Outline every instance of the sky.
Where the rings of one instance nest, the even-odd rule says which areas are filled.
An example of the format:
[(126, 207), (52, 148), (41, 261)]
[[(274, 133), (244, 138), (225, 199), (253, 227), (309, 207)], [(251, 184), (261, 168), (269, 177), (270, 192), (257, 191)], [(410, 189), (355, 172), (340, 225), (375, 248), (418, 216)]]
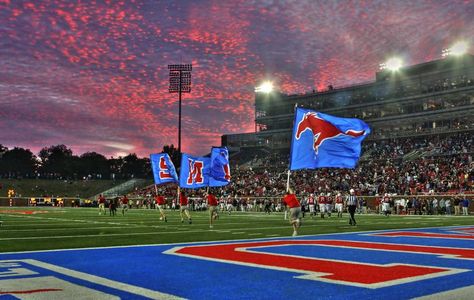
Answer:
[(169, 75), (167, 64), (192, 63), (192, 93), (182, 95), (182, 152), (198, 155), (209, 153), (211, 146), (219, 146), (222, 134), (249, 132), (254, 131), (254, 88), (265, 79), (272, 79), (280, 91), (291, 94), (324, 89), (330, 84), (335, 87), (374, 80), (379, 64), (392, 55), (401, 56), (408, 65), (440, 58), (441, 51), (460, 39), (471, 39), (474, 35), (474, 0), (409, 0), (344, 1), (262, 0), (181, 0), (171, 1), (149, 0), (29, 0), (0, 0), (0, 144), (11, 148), (15, 146), (29, 149), (36, 154), (41, 148), (61, 144), (70, 147), (76, 155), (92, 151), (115, 157), (135, 153), (141, 157), (160, 151), (166, 144), (178, 144), (178, 95), (168, 93)]

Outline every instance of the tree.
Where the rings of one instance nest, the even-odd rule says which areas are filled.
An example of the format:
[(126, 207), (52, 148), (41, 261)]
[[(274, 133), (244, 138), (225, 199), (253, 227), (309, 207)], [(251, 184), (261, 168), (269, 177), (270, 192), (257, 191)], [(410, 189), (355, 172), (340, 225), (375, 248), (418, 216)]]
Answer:
[(64, 145), (56, 145), (48, 148), (44, 148), (40, 151), (39, 156), (41, 160), (41, 171), (44, 173), (51, 174), (55, 177), (63, 177), (70, 178), (74, 173), (73, 166), (74, 158), (72, 154), (72, 150), (68, 148)]
[(33, 177), (37, 167), (37, 162), (36, 158), (30, 150), (16, 147), (14, 149), (8, 150), (1, 155), (0, 160), (0, 174), (7, 174), (10, 176), (16, 177), (20, 176), (25, 177)]
[(83, 177), (83, 176), (94, 175), (99, 175), (100, 173), (100, 178), (109, 178), (110, 174), (109, 162), (108, 162), (106, 157), (101, 154), (94, 152), (88, 152), (81, 155), (79, 163), (80, 163), (79, 175)]

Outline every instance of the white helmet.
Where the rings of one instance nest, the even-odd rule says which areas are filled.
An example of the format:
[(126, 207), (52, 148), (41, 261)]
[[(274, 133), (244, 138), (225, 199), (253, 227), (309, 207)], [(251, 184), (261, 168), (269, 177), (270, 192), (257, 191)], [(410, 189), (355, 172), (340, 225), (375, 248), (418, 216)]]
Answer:
[(327, 196), (331, 196), (331, 193), (327, 193)]
[(322, 193), (321, 192), (320, 196), (324, 196), (326, 194)]
[(354, 189), (350, 189), (350, 191), (349, 191), (351, 194), (355, 192), (355, 190)]

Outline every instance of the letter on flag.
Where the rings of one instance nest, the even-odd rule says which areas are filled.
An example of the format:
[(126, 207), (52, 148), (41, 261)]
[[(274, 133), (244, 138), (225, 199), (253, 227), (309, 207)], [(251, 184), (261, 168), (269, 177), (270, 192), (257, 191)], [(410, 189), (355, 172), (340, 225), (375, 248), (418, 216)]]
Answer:
[(366, 123), (361, 120), (353, 118), (342, 118), (329, 115), (307, 109), (297, 108), (296, 112), (291, 145), (290, 166), (290, 170), (296, 170), (306, 168), (310, 169), (326, 167), (347, 168), (355, 168), (361, 152), (361, 143), (370, 132), (370, 128)]
[(231, 178), (230, 174), (230, 170), (228, 149), (225, 147), (213, 147), (211, 151), (211, 162), (210, 173), (209, 186), (213, 187), (224, 186), (229, 183)]
[(183, 153), (182, 156), (180, 174), (179, 186), (182, 188), (197, 188), (204, 187), (208, 186), (209, 182), (210, 162), (210, 157), (197, 157), (193, 156)]
[(155, 182), (155, 184), (173, 183), (177, 183), (178, 181), (177, 173), (174, 165), (167, 153), (161, 153), (159, 154), (151, 154), (150, 159)]

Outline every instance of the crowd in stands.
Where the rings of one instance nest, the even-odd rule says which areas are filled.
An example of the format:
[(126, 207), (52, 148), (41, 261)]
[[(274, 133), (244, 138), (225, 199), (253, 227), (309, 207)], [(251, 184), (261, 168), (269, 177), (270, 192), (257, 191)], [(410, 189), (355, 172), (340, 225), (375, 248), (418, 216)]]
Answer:
[[(474, 149), (472, 138), (472, 133), (463, 133), (455, 135), (442, 137), (436, 136), (414, 139), (392, 140), (373, 142), (364, 145), (364, 155), (357, 168), (353, 169), (341, 169), (327, 168), (312, 170), (300, 170), (291, 173), (290, 182), (300, 196), (323, 193), (347, 192), (351, 188), (356, 189), (357, 194), (365, 196), (375, 196), (387, 193), (394, 195), (436, 195), (441, 194), (474, 193), (474, 164), (472, 160)], [(289, 153), (276, 153), (270, 155), (265, 159), (257, 159), (248, 168), (231, 166), (232, 180), (228, 186), (220, 188), (215, 191), (220, 197), (242, 199), (258, 197), (270, 197), (281, 198), (286, 188)], [(173, 185), (159, 187), (162, 194), (171, 199), (175, 197), (177, 188)], [(140, 197), (152, 196), (154, 187), (150, 188), (138, 191), (135, 196)], [(188, 190), (189, 197), (201, 197), (205, 190)]]

